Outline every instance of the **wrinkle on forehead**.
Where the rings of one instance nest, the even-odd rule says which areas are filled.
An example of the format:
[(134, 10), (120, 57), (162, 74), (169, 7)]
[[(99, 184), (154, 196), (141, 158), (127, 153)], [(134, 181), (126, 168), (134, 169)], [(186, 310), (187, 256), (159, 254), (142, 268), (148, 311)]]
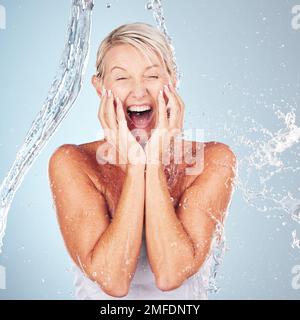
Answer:
[(149, 55), (144, 52), (141, 52), (140, 50), (129, 44), (118, 44), (109, 49), (104, 58), (104, 74), (106, 74), (106, 71), (110, 71), (114, 66), (118, 66), (128, 70), (128, 66), (132, 66), (134, 69), (139, 64), (143, 70), (152, 65), (158, 65), (160, 69), (166, 72), (165, 62), (160, 58), (158, 54), (150, 49), (149, 50)]

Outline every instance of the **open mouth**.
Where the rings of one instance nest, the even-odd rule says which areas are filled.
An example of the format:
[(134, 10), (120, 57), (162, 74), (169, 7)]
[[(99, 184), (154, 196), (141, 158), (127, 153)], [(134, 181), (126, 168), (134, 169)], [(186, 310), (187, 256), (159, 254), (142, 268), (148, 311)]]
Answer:
[(128, 107), (127, 108), (127, 113), (130, 119), (136, 128), (146, 128), (151, 123), (153, 115), (153, 110), (152, 106), (148, 105), (133, 105)]

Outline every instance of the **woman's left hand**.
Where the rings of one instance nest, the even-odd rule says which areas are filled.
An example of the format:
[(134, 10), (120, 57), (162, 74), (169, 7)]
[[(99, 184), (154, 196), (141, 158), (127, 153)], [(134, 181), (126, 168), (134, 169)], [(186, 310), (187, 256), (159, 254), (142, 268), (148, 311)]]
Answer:
[[(170, 82), (169, 85), (164, 85), (163, 91), (161, 89), (158, 98), (158, 104), (157, 125), (146, 145), (144, 150), (146, 154), (147, 160), (147, 164), (161, 164), (164, 158), (163, 156), (166, 152), (170, 152), (169, 144), (171, 143), (172, 138), (179, 134), (181, 134), (183, 126), (183, 121), (185, 106), (183, 101), (174, 88)], [(169, 102), (166, 103), (164, 98), (163, 94), (164, 92)]]

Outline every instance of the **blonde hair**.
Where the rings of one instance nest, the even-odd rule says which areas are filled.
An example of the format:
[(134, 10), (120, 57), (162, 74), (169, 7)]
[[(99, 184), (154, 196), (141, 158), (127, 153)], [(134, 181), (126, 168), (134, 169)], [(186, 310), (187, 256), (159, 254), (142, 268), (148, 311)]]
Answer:
[(172, 79), (176, 79), (177, 76), (176, 71), (176, 65), (173, 56), (172, 48), (170, 46), (164, 34), (158, 29), (148, 23), (134, 22), (136, 23), (125, 24), (120, 26), (109, 33), (101, 43), (98, 49), (97, 54), (96, 64), (97, 76), (99, 79), (103, 79), (105, 72), (104, 59), (105, 55), (109, 49), (116, 45), (125, 44), (129, 44), (133, 46), (144, 54), (150, 59), (151, 55), (156, 54), (160, 57), (168, 73)]

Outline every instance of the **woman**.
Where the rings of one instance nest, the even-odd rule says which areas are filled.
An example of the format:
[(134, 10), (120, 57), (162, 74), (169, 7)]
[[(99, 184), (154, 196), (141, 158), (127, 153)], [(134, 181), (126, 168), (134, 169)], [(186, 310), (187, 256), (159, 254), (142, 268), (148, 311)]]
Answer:
[[(222, 143), (212, 142), (202, 143), (193, 141), (191, 151), (183, 147), (187, 142), (177, 138), (182, 129), (184, 104), (176, 90), (176, 73), (171, 49), (162, 33), (153, 26), (143, 23), (133, 23), (121, 26), (113, 31), (102, 41), (97, 54), (97, 74), (92, 77), (92, 83), (101, 99), (99, 119), (104, 130), (105, 139), (80, 145), (63, 144), (54, 152), (49, 162), (49, 175), (60, 228), (68, 251), (76, 265), (77, 279), (77, 297), (83, 299), (112, 299), (116, 298), (145, 299), (190, 299), (192, 294), (188, 286), (192, 276), (205, 269), (217, 223), (223, 222), (231, 197), (236, 165), (236, 158), (228, 146)], [(202, 156), (201, 171), (197, 161), (179, 161), (174, 154), (182, 152), (184, 160), (200, 151)]]

